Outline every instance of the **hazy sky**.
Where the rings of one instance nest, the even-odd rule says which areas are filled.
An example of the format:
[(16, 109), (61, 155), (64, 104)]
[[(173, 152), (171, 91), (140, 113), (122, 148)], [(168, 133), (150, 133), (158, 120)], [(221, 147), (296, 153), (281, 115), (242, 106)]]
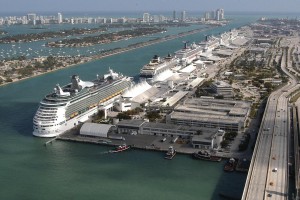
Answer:
[(64, 11), (138, 11), (142, 12), (147, 11), (169, 11), (174, 10), (199, 11), (210, 10), (218, 8), (223, 8), (227, 11), (259, 11), (282, 12), (300, 12), (300, 0), (0, 0), (0, 12), (6, 12), (19, 11), (24, 12), (55, 11), (53, 12)]

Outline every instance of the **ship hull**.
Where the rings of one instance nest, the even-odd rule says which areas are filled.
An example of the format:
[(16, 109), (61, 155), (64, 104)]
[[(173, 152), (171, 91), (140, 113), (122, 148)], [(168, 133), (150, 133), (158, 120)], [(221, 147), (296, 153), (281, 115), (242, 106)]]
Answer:
[(98, 108), (94, 108), (74, 118), (67, 121), (64, 124), (56, 126), (50, 129), (50, 128), (43, 130), (41, 129), (43, 128), (36, 129), (33, 131), (33, 135), (37, 137), (41, 137), (48, 138), (55, 137), (77, 126), (79, 123), (87, 121), (89, 118), (91, 116), (97, 113), (98, 112)]
[(40, 103), (40, 105), (33, 119), (33, 135), (39, 137), (55, 137), (73, 128), (86, 121), (99, 110), (103, 110), (105, 111), (113, 107), (114, 103), (120, 96), (124, 92), (132, 85), (132, 79), (130, 78), (114, 72), (110, 69), (108, 74), (104, 74), (102, 78), (97, 76), (97, 79), (92, 82), (88, 81), (83, 81), (79, 79), (79, 76), (73, 75), (71, 79), (71, 83), (62, 87), (57, 84), (53, 93), (47, 94)]

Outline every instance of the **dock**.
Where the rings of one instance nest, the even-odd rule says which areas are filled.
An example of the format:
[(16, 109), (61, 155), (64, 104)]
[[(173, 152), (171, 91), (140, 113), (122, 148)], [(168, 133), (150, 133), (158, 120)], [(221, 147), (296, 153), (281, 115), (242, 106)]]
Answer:
[[(91, 144), (97, 145), (110, 146), (118, 146), (124, 144), (125, 141), (127, 145), (130, 145), (132, 149), (136, 149), (148, 151), (155, 151), (164, 152), (168, 151), (170, 144), (176, 149), (176, 153), (180, 154), (191, 155), (200, 149), (195, 149), (188, 143), (181, 139), (175, 142), (175, 143), (171, 141), (175, 138), (170, 137), (166, 137), (149, 135), (141, 135), (119, 134), (113, 134), (119, 137), (124, 137), (125, 140), (112, 139), (113, 137), (108, 138), (92, 137), (88, 137), (80, 135), (78, 131), (74, 130), (63, 133), (52, 140), (53, 141), (56, 139), (61, 141)], [(236, 152), (228, 153), (220, 152), (216, 152), (212, 155), (223, 158), (232, 158), (230, 157), (239, 158), (245, 158), (244, 152)], [(167, 138), (163, 143), (162, 140), (162, 139)], [(47, 143), (51, 143), (50, 139)]]

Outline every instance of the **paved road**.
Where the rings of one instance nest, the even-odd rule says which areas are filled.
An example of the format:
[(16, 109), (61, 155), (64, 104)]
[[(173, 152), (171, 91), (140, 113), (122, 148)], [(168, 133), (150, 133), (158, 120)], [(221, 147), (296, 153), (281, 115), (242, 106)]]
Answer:
[[(281, 67), (286, 74), (290, 77), (291, 82), (278, 90), (272, 93), (269, 98), (266, 107), (265, 113), (262, 122), (254, 151), (242, 198), (244, 200), (249, 199), (253, 200), (272, 199), (287, 199), (288, 189), (288, 138), (289, 132), (288, 119), (289, 115), (288, 108), (288, 95), (298, 87), (296, 78), (287, 71), (286, 68), (290, 68), (290, 61), (285, 59), (291, 57), (285, 55), (290, 52), (283, 51)], [(289, 66), (285, 66), (287, 62)]]
[(295, 179), (296, 190), (295, 195), (297, 199), (300, 199), (300, 170), (299, 172), (300, 166), (300, 155), (299, 136), (299, 129), (300, 111), (300, 99), (298, 99), (295, 103), (293, 116), (293, 120), (294, 124), (293, 123), (294, 139), (294, 161)]

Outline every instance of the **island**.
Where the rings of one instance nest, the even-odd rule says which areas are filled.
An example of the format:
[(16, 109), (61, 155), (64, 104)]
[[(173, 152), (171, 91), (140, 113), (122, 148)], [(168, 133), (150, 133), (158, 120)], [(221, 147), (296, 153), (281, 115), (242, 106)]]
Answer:
[(102, 34), (94, 36), (90, 36), (79, 38), (65, 39), (61, 41), (50, 42), (46, 43), (46, 46), (51, 47), (79, 47), (92, 46), (98, 44), (104, 44), (122, 40), (125, 40), (136, 37), (144, 36), (157, 33), (166, 31), (166, 29), (162, 28), (158, 28), (153, 27), (149, 28), (139, 28), (131, 30), (126, 30), (110, 33)]
[[(0, 38), (0, 43), (16, 43), (29, 42), (43, 40), (55, 38), (60, 37), (68, 37), (76, 35), (80, 35), (91, 34), (99, 32), (104, 32), (108, 30), (104, 27), (100, 27), (96, 28), (90, 28), (92, 29), (84, 28), (75, 28), (67, 30), (57, 31), (49, 31), (38, 33), (19, 34), (15, 35), (5, 36), (7, 37)], [(1, 30), (0, 33), (1, 35)]]

